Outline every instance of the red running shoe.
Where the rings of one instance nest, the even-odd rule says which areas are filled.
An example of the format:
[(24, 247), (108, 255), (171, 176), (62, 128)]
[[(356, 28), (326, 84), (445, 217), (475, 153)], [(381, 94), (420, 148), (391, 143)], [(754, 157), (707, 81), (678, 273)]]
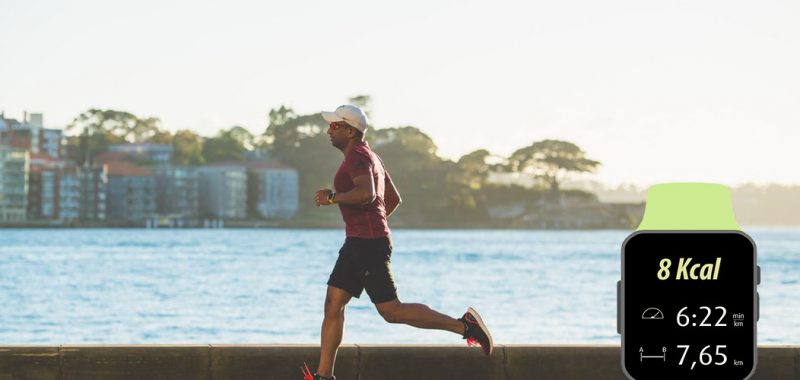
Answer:
[(491, 355), (493, 351), (493, 341), (490, 333), (479, 314), (471, 306), (464, 315), (459, 320), (463, 322), (465, 326), (465, 330), (463, 338), (467, 340), (468, 346), (480, 346), (482, 349), (485, 355)]
[(304, 366), (300, 368), (302, 372), (304, 377), (303, 380), (335, 380), (335, 376), (329, 377), (331, 378), (322, 377), (319, 375), (315, 373), (312, 375), (306, 363), (304, 363)]

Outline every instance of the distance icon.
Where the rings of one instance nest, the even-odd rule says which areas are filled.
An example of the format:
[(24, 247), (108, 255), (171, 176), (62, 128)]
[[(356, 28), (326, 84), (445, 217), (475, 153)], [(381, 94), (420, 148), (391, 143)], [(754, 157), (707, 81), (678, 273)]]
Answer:
[(667, 349), (665, 346), (661, 348), (661, 355), (645, 355), (644, 350), (644, 348), (640, 346), (639, 352), (640, 356), (640, 362), (643, 362), (645, 358), (646, 359), (660, 359), (665, 362), (666, 362), (666, 355)]

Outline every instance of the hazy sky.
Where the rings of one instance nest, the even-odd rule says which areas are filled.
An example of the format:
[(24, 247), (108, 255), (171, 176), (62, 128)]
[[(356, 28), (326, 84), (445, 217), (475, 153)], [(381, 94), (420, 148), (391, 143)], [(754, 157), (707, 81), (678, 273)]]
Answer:
[(206, 136), (236, 124), (262, 133), (269, 108), (285, 104), (302, 114), (333, 109), (354, 94), (373, 96), (373, 123), (379, 127), (414, 125), (430, 135), (438, 145), (440, 155), (454, 159), (479, 147), (504, 156), (539, 139), (565, 139), (576, 143), (604, 165), (593, 178), (612, 184), (683, 180), (723, 182), (732, 185), (750, 181), (800, 184), (800, 1), (593, 1), (350, 1), (132, 1), (86, 0), (64, 1), (0, 0), (0, 107), (8, 117), (21, 118), (24, 110), (43, 113), (47, 127), (62, 127), (87, 108), (112, 108), (160, 118), (168, 130), (191, 128)]

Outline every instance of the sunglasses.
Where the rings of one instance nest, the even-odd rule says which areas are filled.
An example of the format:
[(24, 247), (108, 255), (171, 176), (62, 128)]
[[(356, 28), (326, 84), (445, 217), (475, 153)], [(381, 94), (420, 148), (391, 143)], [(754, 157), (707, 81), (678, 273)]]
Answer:
[(335, 131), (335, 130), (346, 127), (349, 127), (349, 125), (342, 123), (344, 124), (337, 124), (337, 122), (332, 122), (334, 123), (330, 123), (329, 126), (330, 129)]

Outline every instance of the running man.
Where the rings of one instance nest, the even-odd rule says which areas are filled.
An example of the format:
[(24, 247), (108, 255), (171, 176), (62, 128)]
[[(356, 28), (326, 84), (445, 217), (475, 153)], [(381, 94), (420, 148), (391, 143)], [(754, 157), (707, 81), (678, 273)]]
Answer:
[(462, 335), (470, 346), (480, 346), (486, 355), (491, 355), (493, 348), (492, 336), (478, 314), (471, 306), (461, 318), (455, 319), (431, 309), (427, 305), (401, 302), (398, 298), (390, 266), (392, 244), (387, 219), (401, 202), (401, 198), (381, 160), (370, 148), (364, 138), (368, 123), (366, 115), (360, 108), (350, 105), (342, 105), (333, 112), (322, 112), (323, 118), (330, 123), (327, 132), (333, 146), (342, 151), (344, 158), (334, 178), (334, 191), (325, 188), (316, 192), (316, 206), (338, 204), (346, 227), (346, 238), (329, 278), (324, 308), (324, 317), (321, 329), (321, 348), (319, 364), (316, 372), (312, 375), (306, 366), (303, 371), (305, 380), (319, 380), (334, 379), (334, 365), (337, 351), (343, 336), (345, 307), (352, 297), (359, 298), (364, 288), (380, 314), (388, 323), (403, 323), (419, 328), (445, 330)]

